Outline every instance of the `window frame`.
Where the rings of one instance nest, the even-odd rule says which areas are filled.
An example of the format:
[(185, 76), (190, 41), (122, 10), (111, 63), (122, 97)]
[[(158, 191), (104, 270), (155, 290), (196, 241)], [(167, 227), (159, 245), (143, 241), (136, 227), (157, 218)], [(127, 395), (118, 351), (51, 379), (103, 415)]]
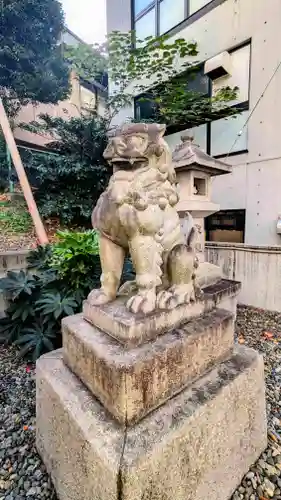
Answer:
[[(177, 75), (174, 75), (173, 79), (179, 76), (184, 76), (191, 72), (196, 68), (199, 75), (204, 69), (204, 63), (196, 63), (193, 68), (191, 67), (188, 69)], [(138, 120), (137, 112), (137, 108), (139, 99), (144, 98), (142, 97), (149, 99), (149, 88), (147, 91), (140, 94), (134, 97), (134, 118)], [(171, 134), (188, 128), (190, 124), (188, 123), (182, 125), (167, 125), (167, 134)], [(202, 92), (202, 98), (203, 96), (207, 97), (211, 95), (211, 88), (209, 79), (208, 78), (206, 93)], [(207, 124), (207, 122), (202, 122), (198, 125)], [(153, 120), (153, 117), (150, 118)]]
[[(249, 66), (248, 87), (248, 99), (230, 107), (231, 108), (235, 108), (242, 112), (250, 110), (250, 100), (251, 78), (252, 52), (252, 39), (250, 38), (228, 50), (229, 53), (231, 54), (247, 46), (251, 47), (250, 48)], [(224, 158), (227, 156), (235, 156), (247, 153), (249, 152), (248, 148), (239, 150), (228, 152), (221, 154), (212, 156), (217, 159)], [(215, 119), (207, 124), (207, 150), (208, 154), (212, 155), (211, 148), (212, 123), (216, 121)], [(210, 92), (212, 91), (211, 82), (210, 84)], [(230, 121), (233, 118), (229, 117)]]
[[(208, 0), (208, 2), (196, 11), (190, 14), (190, 0), (184, 0), (185, 15), (181, 22), (176, 25), (172, 27), (166, 32), (161, 33), (161, 35), (173, 34), (182, 29), (185, 25), (195, 21), (207, 13), (214, 8), (221, 4), (227, 0)], [(155, 9), (155, 32), (152, 36), (160, 36), (160, 9), (160, 5), (163, 0), (153, 0), (141, 11), (135, 15), (135, 0), (131, 0), (131, 28), (134, 32), (135, 28), (135, 23), (143, 17), (149, 12), (153, 9)]]
[[(250, 100), (251, 78), (252, 50), (252, 39), (247, 39), (242, 43), (231, 48), (227, 50), (231, 54), (246, 46), (250, 45), (249, 73), (248, 88), (248, 99), (237, 104), (228, 107), (231, 108), (235, 108), (242, 112), (250, 110)], [(198, 126), (202, 125), (206, 125), (206, 150), (207, 154), (211, 155), (211, 145), (212, 123), (222, 118), (223, 116), (215, 119), (211, 121), (201, 122)], [(193, 127), (188, 123), (181, 125), (167, 125), (166, 135), (170, 135), (178, 132), (183, 131), (189, 128), (195, 128), (193, 125)], [(231, 151), (230, 153), (226, 152), (227, 153), (216, 155), (212, 156), (217, 159), (226, 157), (227, 156), (234, 156), (246, 153), (248, 153), (248, 149), (241, 149), (243, 150)], [(148, 91), (145, 93), (135, 96), (134, 101), (134, 118), (137, 119), (137, 107), (139, 98), (145, 96), (145, 94), (149, 94), (149, 88)], [(205, 95), (212, 96), (212, 82), (209, 78), (208, 89), (208, 93)], [(199, 71), (204, 67), (204, 62), (195, 66), (197, 66)], [(232, 119), (230, 115), (229, 120)], [(185, 72), (188, 73), (188, 70)]]
[[(211, 215), (205, 218), (205, 227), (206, 241), (211, 243), (217, 240), (210, 240), (210, 234), (212, 230), (214, 231), (217, 229), (226, 230), (224, 231), (230, 230), (228, 231), (234, 230), (241, 231), (242, 235), (243, 243), (245, 242), (246, 220), (247, 212), (246, 214), (246, 209), (227, 209), (225, 210), (220, 210), (214, 214)], [(232, 225), (226, 225), (221, 222), (223, 218), (228, 216), (236, 219), (236, 223)], [(212, 218), (218, 218), (218, 223), (212, 224)]]

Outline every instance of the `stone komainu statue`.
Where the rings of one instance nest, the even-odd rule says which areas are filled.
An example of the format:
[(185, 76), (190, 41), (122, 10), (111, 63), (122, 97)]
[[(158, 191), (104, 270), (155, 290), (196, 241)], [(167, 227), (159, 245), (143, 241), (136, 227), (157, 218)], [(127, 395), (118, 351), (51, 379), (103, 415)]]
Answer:
[[(195, 270), (197, 266), (197, 258), (191, 246), (185, 244), (184, 237), (181, 232), (179, 216), (175, 208), (178, 202), (178, 195), (176, 187), (176, 177), (169, 148), (163, 137), (165, 130), (164, 124), (128, 124), (117, 130), (109, 140), (104, 156), (113, 167), (114, 171), (107, 188), (100, 198), (93, 212), (92, 220), (93, 226), (100, 232), (100, 255), (102, 268), (101, 289), (92, 291), (88, 300), (94, 304), (105, 304), (115, 299), (119, 287), (125, 256), (129, 251), (136, 274), (135, 291), (128, 299), (127, 308), (135, 313), (141, 312), (146, 314), (156, 309), (171, 309), (181, 304), (195, 300)], [(125, 283), (123, 290), (128, 288)]]

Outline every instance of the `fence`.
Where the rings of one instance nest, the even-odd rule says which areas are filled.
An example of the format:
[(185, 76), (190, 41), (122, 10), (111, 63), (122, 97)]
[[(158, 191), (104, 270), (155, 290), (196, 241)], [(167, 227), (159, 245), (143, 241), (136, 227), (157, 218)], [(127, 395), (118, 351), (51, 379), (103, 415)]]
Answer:
[(242, 290), (239, 297), (239, 303), (274, 311), (281, 311), (281, 247), (252, 246), (243, 244), (234, 244), (207, 242), (205, 251), (206, 255), (206, 260), (221, 267), (225, 277), (242, 282)]
[[(205, 251), (206, 253), (206, 260), (221, 267), (225, 277), (242, 282), (242, 290), (239, 297), (240, 303), (275, 311), (281, 311), (281, 247), (270, 247), (252, 246), (241, 244), (232, 244), (207, 242)], [(9, 252), (0, 254), (0, 277), (4, 276), (7, 270), (18, 270), (26, 267), (26, 259), (27, 251), (19, 251), (15, 252)], [(0, 316), (4, 309), (4, 303), (0, 293)]]

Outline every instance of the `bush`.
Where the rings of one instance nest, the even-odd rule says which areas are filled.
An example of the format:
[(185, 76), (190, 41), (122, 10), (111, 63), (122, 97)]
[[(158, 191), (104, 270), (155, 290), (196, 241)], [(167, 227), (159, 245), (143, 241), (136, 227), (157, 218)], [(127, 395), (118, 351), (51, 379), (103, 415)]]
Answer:
[(46, 218), (53, 217), (58, 218), (63, 225), (72, 226), (91, 227), (91, 213), (100, 195), (107, 185), (110, 173), (109, 167), (103, 157), (103, 153), (107, 144), (106, 129), (106, 122), (94, 113), (90, 113), (85, 116), (65, 120), (61, 118), (53, 118), (46, 115), (41, 115), (41, 122), (23, 126), (38, 134), (42, 133), (52, 136), (55, 140), (49, 143), (50, 154), (35, 153), (27, 150), (23, 152), (23, 159), (31, 185), (36, 188), (34, 194), (41, 215)]
[[(98, 244), (98, 234), (94, 230), (82, 232), (58, 232), (59, 241), (52, 246), (38, 247), (35, 251), (31, 251), (28, 257), (28, 271), (8, 272), (7, 277), (0, 280), (0, 287), (4, 292), (9, 304), (6, 313), (6, 317), (0, 320), (0, 341), (20, 346), (19, 357), (27, 356), (34, 361), (43, 353), (61, 347), (61, 337), (60, 324), (63, 317), (77, 313), (81, 311), (82, 303), (92, 289), (100, 286), (99, 282), (101, 271)], [(131, 263), (127, 260), (124, 267), (122, 282), (132, 279), (134, 276)]]

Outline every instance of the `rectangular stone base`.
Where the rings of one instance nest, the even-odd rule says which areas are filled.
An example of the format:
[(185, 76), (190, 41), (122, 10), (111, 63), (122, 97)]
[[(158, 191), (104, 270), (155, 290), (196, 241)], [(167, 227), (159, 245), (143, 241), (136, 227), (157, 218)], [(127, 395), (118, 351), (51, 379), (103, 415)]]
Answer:
[(135, 314), (128, 311), (125, 304), (129, 297), (121, 296), (112, 302), (103, 306), (96, 306), (91, 304), (86, 300), (83, 305), (83, 314), (84, 318), (96, 327), (113, 337), (126, 347), (132, 347), (140, 345), (150, 340), (154, 339), (159, 335), (167, 332), (179, 327), (186, 322), (195, 318), (218, 307), (228, 310), (236, 314), (237, 296), (241, 288), (241, 283), (234, 281), (223, 279), (214, 285), (205, 287), (203, 299), (193, 303), (181, 305), (174, 309), (170, 310), (159, 310), (147, 315), (139, 314)]
[(228, 500), (244, 475), (266, 447), (267, 442), (263, 359), (253, 350), (238, 346), (230, 360), (222, 363), (192, 385), (146, 417), (134, 427), (127, 429), (120, 427), (63, 363), (61, 350), (41, 357), (37, 364), (37, 447), (51, 475), (60, 500)]
[(189, 384), (219, 363), (231, 357), (234, 339), (234, 324), (233, 315), (227, 311), (216, 309), (214, 311), (187, 323), (179, 329), (162, 335), (155, 340), (126, 351), (123, 346), (110, 336), (86, 322), (81, 314), (66, 318), (63, 322), (63, 359), (68, 366), (119, 422), (131, 424), (139, 420), (166, 400), (173, 396)]

